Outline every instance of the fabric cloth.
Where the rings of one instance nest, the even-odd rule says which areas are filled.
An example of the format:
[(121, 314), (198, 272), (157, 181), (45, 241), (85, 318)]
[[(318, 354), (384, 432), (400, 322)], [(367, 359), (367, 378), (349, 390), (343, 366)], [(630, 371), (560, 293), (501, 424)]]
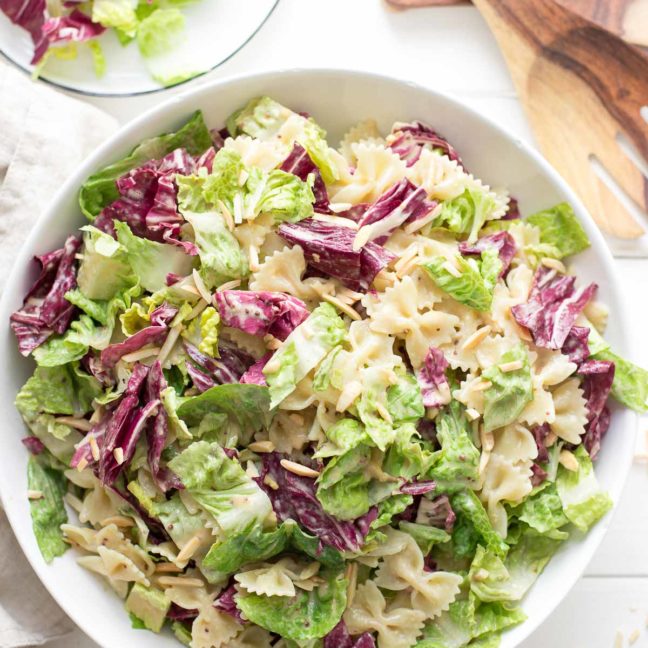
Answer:
[[(14, 68), (0, 60), (0, 255), (5, 269), (10, 268), (20, 247), (33, 225), (64, 181), (79, 163), (117, 128), (116, 120), (95, 108), (63, 94), (41, 83), (36, 83)], [(0, 508), (0, 648), (40, 645), (70, 632), (75, 627), (39, 582), (18, 545), (4, 514)], [(4, 288), (7, 272), (0, 274), (0, 291)]]

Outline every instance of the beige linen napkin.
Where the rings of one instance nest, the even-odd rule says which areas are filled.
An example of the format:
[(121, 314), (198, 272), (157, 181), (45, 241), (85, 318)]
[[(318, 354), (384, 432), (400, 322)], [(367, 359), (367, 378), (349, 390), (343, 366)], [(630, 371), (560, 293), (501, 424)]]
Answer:
[[(117, 123), (113, 118), (89, 105), (58, 92), (43, 84), (35, 82), (0, 60), (0, 258), (5, 269), (11, 268), (17, 252), (38, 217), (66, 178), (83, 159), (116, 129)], [(20, 550), (4, 514), (0, 508), (0, 648), (40, 645), (51, 639), (64, 635), (72, 630), (73, 625), (42, 586)], [(0, 292), (3, 288), (8, 273), (0, 274)]]

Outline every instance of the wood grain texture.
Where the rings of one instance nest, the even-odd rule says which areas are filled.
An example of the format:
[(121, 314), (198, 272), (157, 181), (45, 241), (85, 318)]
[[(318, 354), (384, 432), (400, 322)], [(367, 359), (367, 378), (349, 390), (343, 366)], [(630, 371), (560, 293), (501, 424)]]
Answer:
[(644, 229), (628, 212), (616, 196), (593, 170), (590, 160), (595, 157), (635, 202), (645, 210), (648, 206), (648, 182), (618, 147), (615, 136), (622, 132), (648, 161), (648, 126), (639, 111), (648, 104), (648, 60), (636, 49), (612, 34), (551, 0), (473, 0), (493, 32), (506, 59), (515, 85), (540, 146), (545, 155), (578, 193), (599, 225), (609, 233), (622, 238), (635, 238), (644, 234)]

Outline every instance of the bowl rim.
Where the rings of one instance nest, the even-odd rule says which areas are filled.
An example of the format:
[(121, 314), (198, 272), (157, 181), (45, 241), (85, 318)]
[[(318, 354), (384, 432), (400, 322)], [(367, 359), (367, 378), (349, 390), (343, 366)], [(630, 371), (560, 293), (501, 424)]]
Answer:
[[(587, 233), (618, 303), (615, 318), (621, 331), (627, 330), (626, 305), (618, 297), (620, 284), (614, 259), (600, 230), (576, 193), (538, 150), (522, 139), (509, 133), (503, 125), (482, 114), (452, 92), (440, 91), (413, 81), (377, 72), (341, 68), (320, 67), (316, 68), (285, 68), (233, 75), (207, 81), (170, 97), (124, 124), (81, 163), (54, 195), (48, 208), (43, 211), (35, 221), (31, 231), (23, 243), (9, 276), (7, 285), (14, 284), (24, 272), (43, 226), (56, 218), (57, 206), (66, 197), (76, 193), (82, 182), (102, 164), (102, 159), (112, 151), (138, 142), (137, 133), (140, 127), (156, 117), (160, 117), (177, 105), (192, 101), (241, 83), (262, 83), (277, 77), (326, 76), (338, 76), (347, 80), (355, 78), (369, 80), (408, 87), (420, 93), (431, 95), (456, 106), (470, 114), (471, 118), (500, 135), (536, 163), (545, 177), (563, 193), (581, 220), (586, 220)], [(572, 580), (561, 598), (557, 597), (546, 604), (544, 615), (526, 619), (518, 628), (524, 628), (523, 636), (518, 640), (523, 641), (533, 634), (541, 624), (547, 621), (580, 579), (606, 534), (619, 509), (619, 499), (625, 487), (632, 463), (633, 453), (629, 452), (627, 457), (620, 457), (616, 473), (623, 475), (618, 481), (618, 488), (612, 510), (598, 523), (603, 529), (595, 543), (589, 548), (589, 554), (572, 576)], [(47, 567), (36, 549), (28, 545), (27, 541), (14, 532), (21, 548), (40, 581), (57, 603), (81, 630), (102, 647), (102, 638), (95, 635), (92, 627), (76, 607), (59, 603), (57, 589), (40, 576)], [(0, 321), (8, 321), (11, 305), (9, 291), (4, 290), (0, 300)], [(2, 483), (0, 479), (0, 505), (4, 509), (13, 531), (19, 515), (15, 508), (8, 508), (4, 505)], [(627, 409), (628, 420), (632, 422), (631, 441), (636, 441), (638, 415)], [(617, 346), (621, 352), (626, 352), (626, 344), (622, 339)], [(583, 542), (584, 538), (577, 539), (572, 542)]]

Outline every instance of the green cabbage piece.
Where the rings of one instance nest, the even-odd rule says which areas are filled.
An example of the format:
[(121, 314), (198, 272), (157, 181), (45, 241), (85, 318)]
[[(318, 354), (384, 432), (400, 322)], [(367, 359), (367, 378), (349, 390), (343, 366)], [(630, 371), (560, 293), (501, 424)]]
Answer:
[(556, 489), (562, 503), (564, 515), (582, 532), (586, 532), (612, 508), (612, 500), (606, 493), (602, 492), (596, 478), (591, 460), (584, 447), (581, 445), (573, 452), (579, 464), (579, 470), (574, 472), (567, 470), (563, 466), (559, 467), (556, 482)]
[(465, 490), (453, 495), (451, 499), (451, 505), (457, 517), (452, 534), (453, 546), (456, 555), (460, 557), (469, 557), (474, 554), (478, 545), (484, 546), (496, 557), (503, 558), (508, 553), (508, 546), (495, 530), (492, 525), (487, 513), (477, 495), (471, 490)]
[(556, 253), (548, 255), (561, 258), (579, 253), (590, 247), (590, 242), (581, 224), (577, 218), (571, 206), (567, 203), (563, 202), (551, 208), (532, 215), (527, 218), (526, 222), (537, 227), (540, 232), (540, 244), (544, 246), (550, 246)]
[[(595, 359), (615, 362), (615, 373), (612, 388), (612, 394), (614, 398), (624, 405), (640, 413), (648, 412), (648, 371), (617, 355), (608, 348), (602, 348), (596, 352), (590, 345), (590, 350)], [(593, 327), (591, 327), (589, 340), (591, 344)]]
[(228, 458), (219, 444), (199, 441), (192, 444), (168, 463), (170, 469), (176, 473), (189, 493), (200, 507), (215, 518), (224, 536), (244, 530), (252, 523), (264, 524), (268, 522), (272, 513), (272, 506), (267, 495), (245, 472), (236, 460)]
[(229, 280), (243, 278), (249, 273), (248, 262), (237, 240), (227, 227), (223, 216), (218, 212), (198, 212), (182, 211), (183, 216), (193, 227), (200, 260), (200, 275), (208, 288), (213, 288)]
[(478, 471), (479, 465), (480, 453), (473, 443), (471, 426), (465, 415), (465, 408), (457, 401), (453, 401), (438, 414), (436, 419), (437, 431), (437, 438), (441, 446), (440, 450), (434, 453), (433, 464), (429, 472), (431, 478), (436, 481), (438, 490), (456, 491), (467, 487), (476, 487), (479, 475)]
[(40, 499), (30, 499), (30, 508), (33, 530), (38, 546), (43, 557), (48, 563), (65, 552), (70, 547), (65, 541), (60, 526), (68, 521), (63, 498), (67, 490), (67, 480), (62, 472), (46, 464), (35, 457), (30, 457), (27, 469), (27, 483), (30, 490), (40, 491), (43, 495)]
[(312, 160), (318, 167), (326, 183), (331, 183), (339, 179), (339, 173), (336, 165), (330, 154), (326, 139), (326, 132), (316, 124), (312, 118), (306, 118), (292, 111), (270, 98), (266, 96), (252, 99), (247, 105), (230, 116), (226, 122), (228, 130), (233, 138), (241, 134), (245, 134), (257, 139), (266, 140), (274, 138), (283, 124), (290, 118), (298, 122), (300, 127), (295, 137), (296, 141), (304, 147)]
[(478, 237), (479, 232), (490, 215), (494, 213), (498, 206), (497, 202), (492, 194), (477, 188), (467, 188), (459, 197), (442, 202), (440, 212), (431, 224), (432, 228), (443, 227), (457, 234), (468, 234), (468, 242), (474, 242)]
[(115, 182), (120, 177), (129, 171), (152, 159), (159, 159), (178, 148), (184, 148), (192, 155), (199, 155), (212, 146), (211, 135), (206, 125), (201, 111), (197, 111), (190, 118), (185, 125), (176, 132), (163, 135), (145, 140), (141, 143), (126, 157), (106, 167), (90, 176), (81, 188), (79, 196), (79, 203), (82, 211), (88, 219), (93, 220), (102, 210), (106, 206), (119, 198), (119, 194)]
[(270, 392), (272, 409), (282, 401), (294, 390), (298, 382), (320, 363), (331, 349), (342, 342), (346, 335), (346, 326), (334, 307), (327, 303), (321, 303), (306, 320), (293, 330), (263, 369)]
[(446, 258), (442, 256), (433, 257), (422, 264), (439, 288), (447, 293), (456, 300), (478, 311), (485, 312), (490, 311), (492, 305), (493, 293), (501, 267), (501, 263), (494, 248), (490, 248), (481, 253), (481, 260), (460, 256), (455, 257), (454, 264), (460, 276), (455, 276), (445, 268)]
[(482, 377), (491, 382), (492, 386), (484, 391), (484, 430), (489, 431), (508, 425), (516, 420), (529, 402), (533, 399), (533, 389), (528, 354), (525, 346), (521, 343), (503, 354), (501, 358), (501, 363), (521, 361), (523, 367), (514, 371), (502, 372), (496, 364), (490, 367), (482, 373)]
[(319, 575), (326, 581), (311, 592), (299, 590), (295, 597), (275, 596), (266, 596), (250, 593), (238, 593), (237, 605), (247, 619), (287, 639), (300, 643), (322, 638), (334, 628), (341, 618), (346, 606), (346, 591), (348, 583), (346, 579), (340, 578), (338, 573), (322, 571)]

